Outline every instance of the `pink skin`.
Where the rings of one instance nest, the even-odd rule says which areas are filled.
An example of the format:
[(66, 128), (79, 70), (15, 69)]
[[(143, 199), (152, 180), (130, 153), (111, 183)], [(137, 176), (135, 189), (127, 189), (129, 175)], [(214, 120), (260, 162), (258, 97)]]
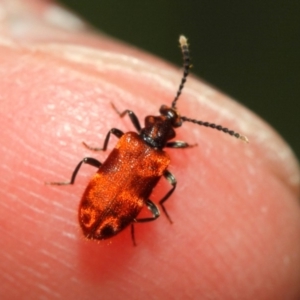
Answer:
[[(0, 228), (1, 232), (0, 249), (0, 299), (56, 299), (88, 299), (97, 297), (103, 299), (140, 299), (144, 297), (161, 299), (300, 299), (300, 234), (299, 171), (297, 161), (284, 141), (258, 117), (224, 95), (194, 78), (189, 78), (178, 106), (182, 115), (220, 124), (246, 135), (250, 141), (249, 145), (218, 131), (187, 123), (178, 130), (177, 138), (199, 145), (191, 149), (169, 151), (172, 160), (169, 170), (177, 176), (178, 187), (166, 205), (174, 224), (170, 225), (163, 214), (156, 222), (135, 225), (137, 246), (133, 248), (129, 228), (112, 239), (97, 243), (84, 239), (78, 225), (77, 212), (81, 195), (91, 175), (96, 171), (93, 167), (83, 166), (74, 186), (47, 186), (43, 182), (68, 180), (76, 165), (84, 156), (91, 156), (103, 161), (108, 153), (94, 153), (83, 147), (80, 142), (84, 141), (93, 146), (101, 146), (108, 130), (113, 127), (126, 131), (134, 129), (128, 118), (120, 119), (110, 105), (111, 101), (121, 110), (132, 109), (142, 122), (147, 114), (157, 114), (161, 104), (171, 104), (181, 77), (181, 71), (154, 57), (89, 31), (82, 25), (74, 25), (68, 29), (59, 27), (46, 17), (53, 7), (50, 2), (32, 1), (0, 1), (7, 15), (1, 19), (0, 62), (1, 77), (0, 84), (1, 156), (0, 175)], [(156, 202), (170, 186), (162, 180), (151, 198)], [(10, 21), (13, 14), (17, 20), (26, 19), (29, 24), (20, 28)], [(112, 137), (109, 149), (117, 142)], [(174, 40), (173, 50), (179, 51)], [(6, 4), (16, 2), (15, 8)]]

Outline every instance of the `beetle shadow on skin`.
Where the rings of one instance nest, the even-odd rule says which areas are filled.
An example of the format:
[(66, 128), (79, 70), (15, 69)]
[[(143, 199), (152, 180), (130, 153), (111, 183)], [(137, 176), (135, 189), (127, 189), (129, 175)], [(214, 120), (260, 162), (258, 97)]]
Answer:
[(130, 268), (134, 268), (134, 264), (138, 266), (139, 262), (139, 257), (145, 256), (145, 246), (147, 249), (146, 253), (154, 256), (155, 254), (156, 248), (152, 238), (155, 230), (151, 224), (135, 224), (135, 235), (137, 246), (134, 246), (131, 237), (130, 226), (116, 236), (110, 239), (98, 241), (93, 241), (83, 238), (81, 239), (78, 246), (78, 260), (80, 273), (84, 277), (83, 280), (87, 280), (91, 282), (95, 282), (99, 284), (123, 275), (123, 271), (128, 277), (128, 267), (130, 264)]

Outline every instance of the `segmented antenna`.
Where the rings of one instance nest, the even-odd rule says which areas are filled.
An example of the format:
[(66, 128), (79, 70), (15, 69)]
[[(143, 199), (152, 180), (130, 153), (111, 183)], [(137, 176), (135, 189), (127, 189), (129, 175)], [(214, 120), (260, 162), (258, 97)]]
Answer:
[(187, 39), (185, 36), (181, 35), (179, 38), (179, 41), (183, 56), (183, 65), (184, 69), (183, 72), (183, 76), (175, 98), (172, 103), (172, 108), (176, 109), (176, 103), (178, 99), (181, 94), (183, 88), (186, 81), (187, 75), (188, 77), (190, 66), (191, 68), (190, 61), (190, 55), (188, 46)]
[(182, 121), (185, 121), (197, 124), (203, 126), (209, 127), (221, 131), (237, 138), (247, 143), (249, 142), (247, 137), (240, 134), (231, 130), (220, 125), (217, 125), (213, 123), (205, 122), (199, 120), (191, 119), (183, 116), (181, 117)]
[[(191, 66), (190, 61), (190, 54), (186, 36), (181, 35), (179, 38), (179, 41), (183, 56), (183, 68), (184, 66), (183, 75), (176, 96), (172, 103), (172, 108), (176, 110), (176, 104), (179, 97), (180, 96), (187, 78)], [(223, 126), (212, 123), (200, 121), (201, 120), (192, 119), (182, 116), (181, 119), (183, 121), (194, 123), (199, 125), (204, 126), (211, 128), (216, 129), (223, 132), (235, 137), (243, 141), (244, 142), (248, 143), (248, 139), (247, 137), (227, 128), (223, 127)]]

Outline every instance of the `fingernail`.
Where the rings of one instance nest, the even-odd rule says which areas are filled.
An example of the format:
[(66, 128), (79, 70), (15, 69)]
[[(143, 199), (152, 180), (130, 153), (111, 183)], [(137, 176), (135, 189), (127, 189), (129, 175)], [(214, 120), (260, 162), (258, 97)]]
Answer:
[(18, 0), (0, 0), (0, 33), (5, 36), (5, 35), (13, 38), (22, 39), (22, 38), (47, 37), (47, 35), (57, 33), (57, 30), (68, 31), (75, 31), (84, 28), (84, 22), (78, 17), (69, 12), (65, 9), (57, 5), (50, 2), (44, 2), (36, 1), (30, 2)]
[(72, 13), (61, 7), (57, 5), (53, 4), (49, 5), (48, 9), (45, 10), (44, 15), (44, 19), (51, 24), (66, 30), (76, 30), (80, 29), (84, 27), (84, 22), (78, 17)]

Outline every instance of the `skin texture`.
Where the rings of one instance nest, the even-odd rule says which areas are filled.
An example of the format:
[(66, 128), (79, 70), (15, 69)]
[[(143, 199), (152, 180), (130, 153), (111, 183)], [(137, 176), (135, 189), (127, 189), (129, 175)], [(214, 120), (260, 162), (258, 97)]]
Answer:
[[(110, 105), (112, 101), (119, 110), (131, 109), (139, 116), (141, 123), (147, 114), (157, 114), (161, 104), (171, 104), (181, 77), (181, 71), (154, 57), (91, 32), (79, 20), (68, 18), (62, 25), (54, 17), (55, 7), (52, 2), (31, 1), (0, 1), (3, 14), (0, 27), (0, 117), (1, 135), (0, 152), (2, 160), (0, 167), (0, 249), (0, 299), (90, 299), (96, 296), (102, 299), (140, 299), (146, 295), (150, 299), (271, 299), (300, 299), (300, 221), (298, 164), (288, 146), (272, 129), (256, 116), (221, 93), (193, 78), (189, 78), (178, 106), (182, 115), (220, 124), (246, 135), (250, 141), (249, 145), (215, 130), (187, 123), (177, 131), (177, 139), (199, 144), (192, 149), (170, 150), (171, 162), (169, 169), (177, 177), (178, 187), (166, 205), (174, 224), (170, 225), (163, 214), (156, 222), (135, 225), (137, 247), (132, 246), (129, 228), (112, 239), (98, 243), (84, 239), (77, 221), (78, 204), (89, 179), (97, 170), (85, 165), (80, 172), (74, 186), (47, 186), (43, 182), (69, 180), (76, 165), (84, 156), (91, 156), (103, 161), (108, 153), (93, 153), (81, 145), (82, 140), (93, 146), (101, 146), (109, 129), (115, 126), (123, 131), (134, 130), (128, 118), (120, 119)], [(157, 202), (170, 187), (163, 179), (153, 193), (151, 199)], [(175, 40), (174, 51), (178, 51), (178, 63), (181, 57)], [(108, 151), (115, 145), (116, 139), (112, 138)]]

